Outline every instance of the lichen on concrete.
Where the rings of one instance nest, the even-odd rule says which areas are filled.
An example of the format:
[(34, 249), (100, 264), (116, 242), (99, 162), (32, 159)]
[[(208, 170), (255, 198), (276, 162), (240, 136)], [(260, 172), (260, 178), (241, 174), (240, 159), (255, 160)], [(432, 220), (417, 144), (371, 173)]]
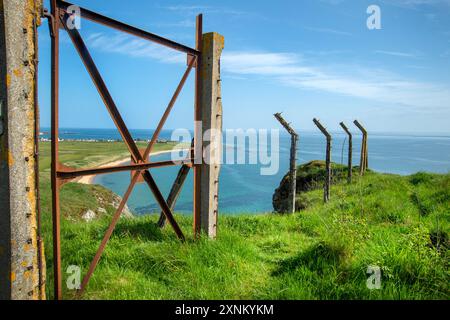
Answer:
[(0, 91), (0, 100), (3, 106), (2, 117), (4, 132), (0, 138), (0, 207), (2, 211), (0, 218), (0, 246), (5, 248), (0, 258), (0, 298), (7, 299), (38, 299), (40, 295), (38, 279), (38, 254), (36, 216), (35, 170), (34, 155), (35, 146), (34, 142), (35, 114), (34, 87), (36, 78), (34, 63), (35, 50), (34, 43), (34, 24), (39, 15), (40, 1), (26, 0), (0, 0), (1, 5), (0, 16), (0, 40), (2, 45), (0, 55), (0, 75), (2, 79)]

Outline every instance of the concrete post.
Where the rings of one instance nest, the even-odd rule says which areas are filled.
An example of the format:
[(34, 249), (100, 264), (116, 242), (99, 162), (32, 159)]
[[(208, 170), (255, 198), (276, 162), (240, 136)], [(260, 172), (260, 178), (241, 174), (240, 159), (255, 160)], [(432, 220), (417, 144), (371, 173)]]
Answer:
[(222, 109), (221, 90), (220, 67), (220, 58), (224, 45), (224, 37), (217, 33), (205, 33), (202, 38), (202, 54), (200, 70), (202, 79), (201, 109), (203, 145), (203, 162), (201, 166), (201, 201), (200, 205), (201, 211), (201, 229), (211, 238), (215, 238), (216, 234), (218, 211), (218, 196), (220, 165), (222, 158)]
[(36, 25), (39, 24), (41, 1), (5, 0), (0, 0), (0, 139), (0, 299), (36, 299), (43, 298), (44, 293), (39, 284), (39, 250), (37, 232), (37, 199), (35, 161), (36, 161), (35, 128), (37, 65)]

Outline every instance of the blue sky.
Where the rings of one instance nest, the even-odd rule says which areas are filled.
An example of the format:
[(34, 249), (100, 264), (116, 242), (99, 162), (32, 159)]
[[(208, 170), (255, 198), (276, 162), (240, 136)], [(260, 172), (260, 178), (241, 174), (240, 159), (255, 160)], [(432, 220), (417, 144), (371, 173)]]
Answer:
[[(450, 0), (387, 0), (383, 1), (345, 0), (263, 1), (126, 1), (112, 0), (108, 1), (76, 0), (75, 4), (194, 47), (195, 15), (204, 13), (204, 32), (215, 31), (225, 36), (225, 47), (222, 58), (222, 86), (225, 128), (279, 128), (272, 113), (281, 112), (299, 130), (315, 130), (312, 118), (317, 117), (331, 130), (340, 131), (339, 122), (359, 119), (371, 131), (434, 133), (450, 133)], [(163, 112), (186, 67), (185, 57), (175, 52), (83, 20), (80, 31), (126, 122), (132, 128), (154, 128)], [(113, 124), (97, 92), (65, 32), (61, 30), (60, 100), (61, 112), (60, 127), (112, 128)], [(50, 41), (46, 21), (40, 28), (40, 97), (42, 126), (49, 126)], [(193, 73), (166, 124), (166, 128), (192, 128), (193, 110)], [(374, 4), (381, 8), (382, 30), (370, 30), (366, 27), (367, 7)]]

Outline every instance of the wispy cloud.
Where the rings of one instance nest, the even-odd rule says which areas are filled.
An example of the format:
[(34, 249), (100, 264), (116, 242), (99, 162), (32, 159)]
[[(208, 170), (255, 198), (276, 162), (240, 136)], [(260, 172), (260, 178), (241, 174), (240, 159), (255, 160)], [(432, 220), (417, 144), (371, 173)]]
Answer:
[(173, 5), (164, 7), (166, 9), (171, 11), (186, 12), (194, 13), (200, 11), (206, 10), (210, 8), (209, 6), (188, 5), (187, 5)]
[(173, 22), (164, 22), (152, 24), (158, 27), (173, 27), (190, 28), (194, 28), (196, 23), (194, 19), (187, 19), (189, 18)]
[[(449, 6), (450, 8), (450, 0), (379, 0), (383, 3), (396, 6), (408, 8), (416, 8), (422, 6), (433, 6), (440, 5)], [(332, 5), (339, 5), (345, 2), (352, 2), (349, 0), (320, 0), (320, 2)]]
[(244, 16), (249, 17), (254, 15), (254, 13), (232, 9), (225, 7), (206, 6), (190, 5), (171, 5), (167, 6), (161, 8), (164, 9), (181, 14), (181, 15), (190, 16), (196, 15), (200, 13), (209, 14), (215, 14), (219, 13), (223, 15), (234, 16)]
[[(302, 56), (292, 53), (269, 52), (227, 51), (223, 53), (221, 66), (225, 76), (238, 77), (261, 77), (282, 85), (304, 90), (312, 90), (366, 99), (372, 101), (411, 107), (417, 110), (436, 112), (442, 110), (450, 110), (450, 87), (440, 84), (422, 82), (400, 76), (385, 70), (377, 70), (356, 66), (338, 66), (314, 65)], [(108, 34), (96, 33), (88, 37), (88, 46), (98, 50), (141, 58), (147, 58), (166, 63), (186, 64), (185, 55), (150, 43), (121, 34)]]
[[(305, 90), (313, 90), (349, 96), (387, 103), (413, 107), (423, 110), (440, 110), (449, 108), (450, 94), (450, 89), (446, 86), (430, 83), (425, 83), (408, 79), (384, 70), (373, 70), (354, 66), (330, 68), (310, 64), (300, 56), (290, 53), (224, 52), (222, 67), (225, 72), (236, 74), (262, 76), (269, 78), (281, 84)], [(340, 70), (348, 70), (343, 72)]]
[(345, 36), (352, 36), (352, 33), (340, 30), (333, 29), (329, 28), (321, 28), (311, 27), (307, 27), (304, 29), (311, 31), (322, 33), (326, 33), (331, 34)]
[(407, 58), (418, 58), (420, 54), (416, 53), (400, 52), (396, 51), (390, 51), (380, 50), (376, 50), (375, 53), (380, 54), (388, 55), (393, 56)]
[(393, 5), (406, 8), (410, 8), (414, 9), (418, 8), (422, 6), (436, 6), (440, 5), (448, 7), (450, 7), (450, 0), (387, 0), (389, 1), (384, 0), (383, 2), (387, 4)]
[(95, 33), (90, 35), (87, 39), (88, 46), (97, 49), (101, 51), (121, 54), (136, 57), (154, 59), (166, 63), (181, 63), (186, 61), (185, 55), (170, 49), (149, 42), (141, 39), (137, 39), (125, 34), (119, 33), (108, 34), (102, 33)]
[(332, 5), (337, 5), (342, 3), (346, 0), (320, 0), (320, 2)]

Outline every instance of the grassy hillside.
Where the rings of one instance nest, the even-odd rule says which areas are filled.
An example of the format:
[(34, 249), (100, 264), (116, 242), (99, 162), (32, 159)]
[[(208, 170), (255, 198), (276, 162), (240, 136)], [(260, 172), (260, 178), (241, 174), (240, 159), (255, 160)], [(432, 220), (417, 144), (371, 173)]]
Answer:
[[(121, 219), (94, 274), (84, 298), (91, 299), (446, 299), (450, 298), (448, 262), (450, 203), (450, 175), (417, 174), (407, 177), (369, 172), (364, 178), (356, 177), (352, 186), (340, 181), (333, 186), (330, 204), (322, 204), (322, 190), (307, 191), (301, 195), (305, 210), (292, 215), (219, 216), (218, 239), (214, 241), (203, 239), (193, 242), (191, 217), (176, 215), (187, 237), (186, 243), (179, 243), (170, 227), (160, 230), (155, 225), (157, 219), (155, 215), (130, 219)], [(78, 203), (63, 209), (62, 236), (62, 258), (64, 271), (69, 265), (79, 265), (85, 273), (110, 220), (108, 214), (88, 223), (80, 221), (71, 211), (85, 206), (95, 210), (98, 205), (96, 197), (91, 194), (94, 189), (106, 195), (108, 191), (98, 186), (84, 186), (69, 184), (63, 187), (62, 198)], [(46, 242), (48, 273), (48, 292), (51, 297), (52, 285), (51, 229), (48, 196), (43, 198), (44, 218), (44, 235)], [(382, 269), (381, 290), (369, 290), (366, 286), (368, 265), (377, 265)], [(74, 293), (65, 289), (65, 298), (71, 298)]]

